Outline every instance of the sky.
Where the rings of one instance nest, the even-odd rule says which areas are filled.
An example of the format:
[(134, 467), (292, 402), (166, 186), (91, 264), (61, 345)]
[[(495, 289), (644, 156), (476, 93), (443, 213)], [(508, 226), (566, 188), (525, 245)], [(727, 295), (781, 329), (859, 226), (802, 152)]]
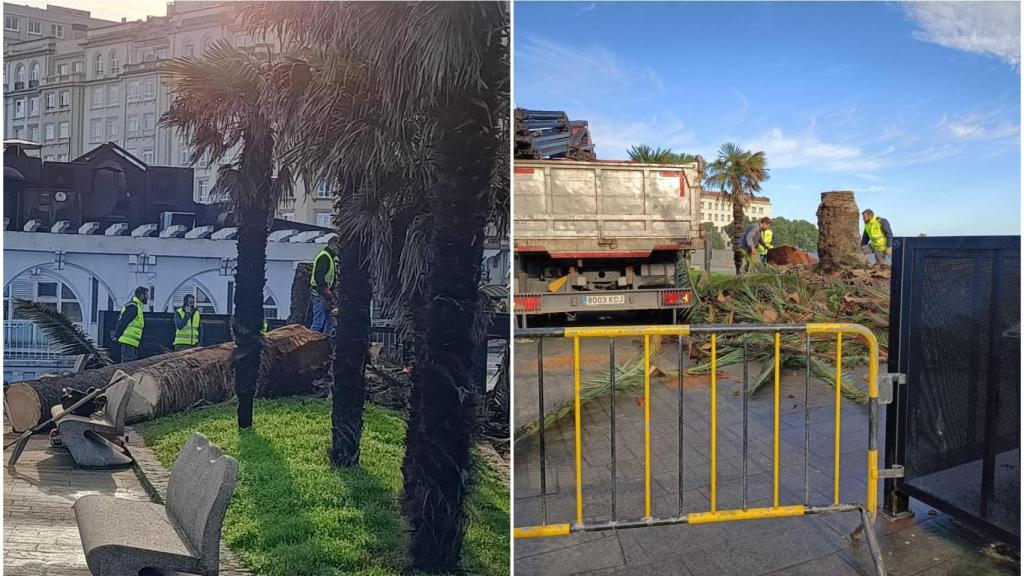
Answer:
[(514, 100), (517, 107), (566, 111), (571, 120), (588, 120), (599, 159), (625, 159), (628, 148), (641, 143), (714, 158), (722, 143), (733, 141), (748, 149), (766, 152), (770, 173), (761, 193), (772, 198), (773, 215), (814, 221), (821, 191), (854, 190), (861, 209), (870, 208), (889, 220), (896, 236), (1020, 235), (1021, 204), (1020, 137), (1020, 5), (1015, 2), (914, 3), (548, 3), (516, 2), (514, 9)]

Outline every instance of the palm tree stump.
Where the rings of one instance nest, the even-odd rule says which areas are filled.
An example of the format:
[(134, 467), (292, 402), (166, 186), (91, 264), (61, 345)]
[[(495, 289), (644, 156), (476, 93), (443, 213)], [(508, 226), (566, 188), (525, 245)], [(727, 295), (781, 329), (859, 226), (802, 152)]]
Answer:
[(852, 191), (833, 191), (821, 193), (821, 202), (817, 211), (819, 235), (817, 244), (819, 263), (819, 269), (825, 272), (832, 272), (842, 267), (843, 265), (862, 261), (863, 257), (859, 248), (859, 211)]

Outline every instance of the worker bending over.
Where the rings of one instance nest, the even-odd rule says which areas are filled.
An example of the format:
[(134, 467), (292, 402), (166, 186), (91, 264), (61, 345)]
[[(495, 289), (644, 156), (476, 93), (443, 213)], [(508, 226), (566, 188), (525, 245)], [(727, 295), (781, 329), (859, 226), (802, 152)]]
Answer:
[(771, 219), (768, 217), (763, 217), (760, 221), (756, 222), (748, 227), (741, 238), (741, 245), (740, 247), (744, 254), (741, 271), (741, 262), (736, 262), (737, 274), (748, 271), (753, 255), (758, 248), (765, 245), (763, 237), (763, 233), (771, 228)]

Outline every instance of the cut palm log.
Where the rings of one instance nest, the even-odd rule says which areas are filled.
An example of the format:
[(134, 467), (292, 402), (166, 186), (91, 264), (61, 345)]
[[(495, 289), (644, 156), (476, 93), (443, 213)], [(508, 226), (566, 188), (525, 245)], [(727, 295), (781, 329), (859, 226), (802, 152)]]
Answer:
[[(223, 402), (235, 396), (230, 356), (236, 347), (232, 342), (170, 353), (133, 362), (68, 375), (15, 383), (6, 388), (6, 397), (12, 429), (17, 432), (29, 429), (48, 418), (50, 407), (60, 403), (61, 390), (66, 387), (84, 390), (105, 385), (117, 369), (140, 378), (128, 406), (128, 421), (137, 421), (182, 411), (198, 404)], [(257, 393), (261, 398), (315, 393), (313, 382), (325, 375), (330, 359), (330, 341), (322, 335), (297, 325), (289, 325), (267, 333)]]

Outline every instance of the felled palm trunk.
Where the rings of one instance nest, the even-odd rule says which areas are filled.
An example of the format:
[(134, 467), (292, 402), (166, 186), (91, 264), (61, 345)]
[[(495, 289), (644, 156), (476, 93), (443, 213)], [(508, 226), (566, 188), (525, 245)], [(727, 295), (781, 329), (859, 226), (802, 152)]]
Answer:
[(864, 260), (859, 249), (859, 211), (852, 191), (834, 191), (821, 193), (821, 202), (817, 211), (819, 235), (818, 240), (818, 248), (819, 268), (827, 273), (841, 268), (844, 263), (850, 263)]
[[(231, 356), (236, 347), (232, 342), (170, 353), (120, 365), (89, 370), (76, 374), (15, 383), (8, 388), (6, 396), (12, 428), (17, 431), (27, 430), (50, 417), (50, 407), (60, 403), (60, 390), (67, 387), (83, 390), (106, 385), (115, 371), (120, 370), (141, 377), (129, 403), (128, 418), (133, 421), (179, 412), (202, 402), (216, 403), (226, 401), (234, 395)], [(327, 372), (330, 343), (324, 336), (297, 325), (289, 325), (266, 334), (266, 343), (259, 374), (258, 397), (269, 397), (308, 394), (314, 391), (313, 383)]]
[(356, 241), (345, 242), (341, 250), (338, 285), (339, 315), (335, 338), (334, 376), (332, 402), (332, 443), (330, 457), (334, 466), (353, 466), (359, 463), (359, 451), (363, 421), (363, 412), (366, 394), (365, 383), (365, 371), (369, 348), (370, 308), (370, 277), (361, 247)]

